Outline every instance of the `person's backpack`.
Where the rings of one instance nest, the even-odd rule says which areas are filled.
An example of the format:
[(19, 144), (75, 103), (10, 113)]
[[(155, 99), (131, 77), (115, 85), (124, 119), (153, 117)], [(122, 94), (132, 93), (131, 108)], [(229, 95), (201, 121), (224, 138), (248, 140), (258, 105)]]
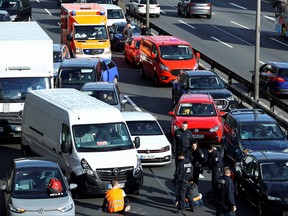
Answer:
[(49, 182), (47, 187), (49, 192), (51, 193), (49, 194), (57, 194), (61, 193), (63, 189), (62, 186), (61, 181), (56, 178), (51, 178)]

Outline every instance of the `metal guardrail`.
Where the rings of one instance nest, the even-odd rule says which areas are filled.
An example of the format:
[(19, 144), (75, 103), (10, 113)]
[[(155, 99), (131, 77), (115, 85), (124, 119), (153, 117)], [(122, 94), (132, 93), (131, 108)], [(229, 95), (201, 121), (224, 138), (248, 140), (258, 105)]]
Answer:
[[(240, 99), (240, 103), (244, 102), (254, 108), (260, 108), (264, 110), (268, 114), (277, 120), (281, 127), (285, 129), (287, 134), (288, 130), (288, 123), (285, 119), (285, 117), (282, 117), (274, 112), (276, 108), (281, 110), (286, 113), (288, 113), (288, 106), (280, 100), (262, 89), (259, 89), (259, 93), (262, 99), (265, 99), (268, 103), (268, 107), (259, 102), (254, 100), (251, 96), (253, 95), (254, 88), (254, 84), (248, 81), (234, 72), (230, 70), (224, 66), (210, 58), (206, 55), (202, 53), (198, 50), (194, 49), (194, 51), (200, 53), (201, 61), (205, 62), (211, 66), (211, 70), (217, 69), (228, 77), (228, 81), (227, 85), (229, 90), (236, 96)], [(142, 23), (146, 23), (146, 18), (145, 18), (134, 13), (127, 9), (126, 10), (126, 15), (130, 16), (134, 21), (134, 22), (139, 24)], [(161, 28), (150, 22), (148, 27), (159, 35), (172, 35)], [(241, 83), (241, 89), (236, 85), (236, 83)], [(247, 89), (244, 93), (243, 89)], [(234, 84), (233, 81), (237, 81)]]

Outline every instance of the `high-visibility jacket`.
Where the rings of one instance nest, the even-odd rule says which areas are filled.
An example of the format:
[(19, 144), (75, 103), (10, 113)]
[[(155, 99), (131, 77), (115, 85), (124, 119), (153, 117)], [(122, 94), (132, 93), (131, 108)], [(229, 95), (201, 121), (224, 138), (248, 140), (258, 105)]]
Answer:
[(119, 188), (113, 188), (109, 190), (106, 193), (107, 204), (108, 212), (115, 212), (122, 211), (124, 208), (124, 201), (123, 190)]

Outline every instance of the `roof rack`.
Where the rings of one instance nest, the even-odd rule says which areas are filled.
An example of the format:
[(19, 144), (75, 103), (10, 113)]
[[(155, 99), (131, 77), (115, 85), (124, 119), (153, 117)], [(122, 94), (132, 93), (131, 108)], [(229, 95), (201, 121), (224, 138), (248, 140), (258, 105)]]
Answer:
[(266, 114), (266, 112), (264, 110), (260, 109), (256, 109), (244, 108), (240, 108), (242, 109), (237, 109), (229, 111), (234, 114), (236, 114), (238, 113), (239, 115), (241, 112), (241, 114), (245, 113), (254, 114)]

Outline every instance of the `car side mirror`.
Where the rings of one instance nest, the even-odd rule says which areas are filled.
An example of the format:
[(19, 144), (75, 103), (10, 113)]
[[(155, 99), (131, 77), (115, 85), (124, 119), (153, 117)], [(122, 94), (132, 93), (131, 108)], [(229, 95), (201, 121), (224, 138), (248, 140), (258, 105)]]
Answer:
[(140, 147), (140, 138), (139, 137), (135, 137), (134, 141), (133, 141), (135, 145), (135, 147), (136, 149)]
[(173, 116), (175, 115), (174, 111), (170, 111), (169, 110), (168, 115)]
[(223, 111), (220, 111), (219, 114), (221, 117), (225, 117), (228, 113)]
[(155, 53), (151, 53), (151, 58), (155, 59), (157, 57)]

